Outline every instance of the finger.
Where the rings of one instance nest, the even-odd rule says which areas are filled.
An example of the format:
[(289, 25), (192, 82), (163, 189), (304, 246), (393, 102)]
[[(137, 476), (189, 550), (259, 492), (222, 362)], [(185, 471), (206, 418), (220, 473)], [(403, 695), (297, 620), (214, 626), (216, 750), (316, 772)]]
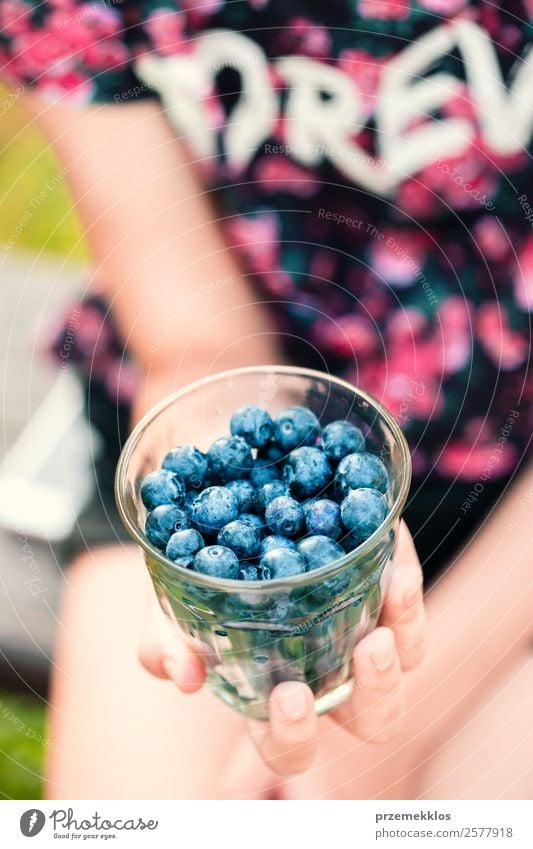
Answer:
[(384, 600), (380, 618), (380, 624), (391, 629), (394, 634), (402, 670), (407, 671), (416, 667), (421, 661), (424, 655), (427, 630), (425, 611), (423, 600), (422, 573), (417, 565), (403, 567), (394, 571), (391, 578), (391, 582)]
[(420, 565), (419, 559), (412, 536), (405, 522), (402, 520), (400, 523), (397, 542), (393, 560), (395, 568), (397, 569), (407, 565)]
[(155, 599), (150, 599), (149, 606), (138, 654), (140, 662), (154, 676), (165, 679), (171, 679), (184, 693), (192, 693), (197, 691), (205, 681), (205, 670), (200, 655), (187, 646), (176, 634), (174, 626), (163, 613)]
[(363, 740), (374, 742), (385, 742), (398, 733), (401, 728), (403, 715), (403, 698), (401, 688), (401, 666), (392, 631), (387, 628), (379, 627), (360, 642), (355, 649), (353, 659), (355, 685), (352, 697), (330, 715), (348, 731)]
[(314, 707), (314, 698), (311, 690), (307, 685), (297, 682), (283, 682), (275, 687), (270, 697), (269, 710), (269, 723), (249, 722), (250, 733), (263, 759), (272, 770), (282, 776), (295, 775), (305, 771), (311, 765), (316, 753), (318, 720)]

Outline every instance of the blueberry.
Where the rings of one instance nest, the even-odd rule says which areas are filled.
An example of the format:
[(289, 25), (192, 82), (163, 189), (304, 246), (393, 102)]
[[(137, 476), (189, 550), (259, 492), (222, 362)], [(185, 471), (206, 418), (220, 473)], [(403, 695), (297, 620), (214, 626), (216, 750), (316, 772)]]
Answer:
[(196, 554), (193, 565), (194, 571), (217, 578), (226, 579), (237, 579), (239, 572), (239, 562), (235, 553), (228, 548), (220, 545), (212, 545), (203, 548)]
[(316, 535), (305, 538), (298, 543), (297, 550), (304, 557), (308, 571), (320, 568), (340, 558), (345, 556), (344, 549), (334, 540), (329, 537), (322, 535)]
[(218, 534), (217, 541), (220, 546), (226, 547), (234, 551), (238, 558), (243, 560), (252, 558), (259, 552), (260, 544), (260, 535), (257, 529), (249, 522), (237, 519), (229, 523), (222, 528)]
[(332, 471), (328, 460), (324, 453), (318, 448), (312, 447), (300, 447), (291, 452), (283, 469), (283, 477), (286, 483), (290, 485), (291, 490), (299, 497), (307, 497), (315, 495), (325, 489), (332, 477)]
[(272, 579), (281, 578), (287, 578), (304, 573), (306, 568), (305, 560), (296, 550), (285, 548), (276, 548), (271, 550), (261, 559), (260, 564), (265, 573), (269, 574)]
[(276, 418), (274, 436), (275, 441), (280, 448), (287, 452), (301, 445), (314, 445), (319, 434), (320, 430), (318, 419), (309, 409), (299, 406), (294, 406), (285, 410)]
[(314, 499), (304, 505), (304, 511), (306, 527), (308, 534), (312, 536), (317, 535), (323, 535), (328, 536), (334, 539), (338, 539), (342, 533), (342, 529), (340, 507), (336, 502), (329, 499)]
[(226, 487), (212, 486), (202, 491), (193, 502), (191, 509), (191, 521), (202, 534), (212, 534), (217, 532), (225, 525), (237, 518), (238, 512), (237, 501), (235, 497)]
[(281, 448), (280, 448), (275, 442), (271, 442), (258, 450), (257, 455), (259, 459), (266, 459), (273, 463), (277, 463), (285, 459), (288, 453)]
[(243, 513), (239, 515), (239, 519), (250, 523), (254, 526), (260, 535), (261, 536), (265, 529), (265, 525), (264, 522), (258, 515), (249, 513)]
[(242, 407), (233, 414), (230, 423), (230, 430), (233, 435), (243, 437), (250, 446), (258, 448), (263, 446), (268, 443), (273, 433), (274, 428), (274, 424), (270, 416), (267, 411), (255, 405), (247, 405)]
[(168, 452), (164, 459), (162, 464), (163, 468), (171, 471), (178, 475), (178, 476), (188, 488), (194, 488), (198, 489), (203, 483), (207, 470), (207, 456), (193, 445), (187, 445), (175, 448)]
[(329, 423), (323, 430), (321, 440), (321, 444), (324, 452), (330, 460), (336, 463), (348, 454), (364, 450), (365, 440), (363, 435), (360, 429), (351, 423), (345, 420), (340, 420)]
[(350, 540), (362, 542), (374, 533), (384, 520), (388, 511), (387, 501), (378, 490), (367, 488), (358, 488), (350, 491), (341, 504), (341, 515), (343, 523), (353, 536)]
[(270, 502), (275, 498), (285, 495), (285, 496), (290, 495), (289, 486), (281, 480), (275, 480), (265, 484), (257, 490), (257, 503), (258, 509), (264, 511)]
[(270, 551), (276, 548), (287, 548), (295, 550), (296, 546), (294, 542), (286, 537), (278, 535), (269, 535), (262, 540), (258, 557), (262, 558)]
[(340, 497), (345, 497), (350, 489), (367, 488), (372, 488), (384, 493), (388, 489), (389, 478), (387, 470), (380, 458), (373, 454), (366, 452), (361, 453), (353, 453), (346, 456), (340, 461), (335, 477), (336, 490)]
[(215, 441), (210, 448), (207, 455), (208, 461), (208, 471), (214, 478), (223, 483), (247, 476), (253, 465), (253, 458), (250, 447), (245, 440), (237, 436), (223, 437)]
[(185, 487), (179, 478), (173, 473), (167, 470), (156, 470), (147, 475), (142, 482), (140, 490), (141, 498), (144, 504), (148, 509), (152, 509), (160, 505), (167, 504), (172, 504), (183, 505), (185, 496)]
[(205, 545), (204, 539), (195, 529), (185, 529), (177, 532), (172, 535), (169, 540), (166, 547), (166, 556), (173, 561), (183, 558), (191, 558), (191, 563), (194, 555)]
[(276, 480), (280, 479), (280, 473), (274, 464), (268, 459), (262, 458), (254, 461), (250, 474), (250, 480), (253, 486), (258, 489), (265, 484)]
[(227, 482), (226, 488), (232, 492), (236, 499), (239, 513), (249, 513), (255, 509), (257, 496), (255, 488), (250, 481), (243, 479), (238, 479)]
[(303, 525), (303, 510), (300, 504), (290, 496), (281, 496), (272, 500), (267, 507), (265, 513), (265, 521), (271, 531), (275, 534), (291, 537), (296, 536), (300, 531)]
[(186, 512), (181, 508), (175, 505), (170, 505), (169, 504), (156, 506), (147, 516), (145, 526), (146, 535), (151, 543), (158, 548), (165, 548), (170, 538), (174, 533), (188, 527), (188, 517)]
[(263, 574), (261, 569), (259, 566), (248, 564), (241, 564), (238, 577), (242, 580), (249, 581), (255, 581), (263, 579)]

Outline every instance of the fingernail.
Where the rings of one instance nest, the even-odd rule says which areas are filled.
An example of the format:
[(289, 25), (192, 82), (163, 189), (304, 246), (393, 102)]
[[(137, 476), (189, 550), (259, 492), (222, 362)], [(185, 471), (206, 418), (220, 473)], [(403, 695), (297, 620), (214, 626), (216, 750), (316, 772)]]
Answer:
[(306, 715), (308, 707), (307, 704), (307, 694), (305, 689), (300, 685), (285, 685), (280, 696), (280, 705), (281, 711), (286, 718), (290, 720), (296, 720), (301, 719)]
[(420, 579), (415, 582), (404, 592), (403, 599), (405, 606), (411, 606), (419, 599), (421, 590), (421, 581)]
[(391, 645), (384, 647), (380, 650), (371, 654), (373, 664), (378, 672), (384, 672), (393, 664), (394, 658), (394, 648), (392, 644)]
[(177, 662), (173, 658), (167, 657), (162, 661), (163, 668), (168, 677), (173, 681), (177, 683), (180, 677), (180, 668)]

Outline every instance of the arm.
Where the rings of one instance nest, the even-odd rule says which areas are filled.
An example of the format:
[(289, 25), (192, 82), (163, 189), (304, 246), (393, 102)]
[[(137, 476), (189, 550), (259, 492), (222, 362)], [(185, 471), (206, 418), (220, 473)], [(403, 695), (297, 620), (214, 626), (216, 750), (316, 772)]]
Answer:
[[(147, 380), (139, 399), (139, 413), (175, 387), (213, 371), (255, 363), (280, 361), (269, 326), (232, 252), (223, 239), (208, 193), (203, 189), (185, 147), (178, 142), (157, 105), (150, 103), (94, 107), (82, 110), (45, 104), (32, 94), (25, 97), (32, 116), (40, 123), (65, 169), (95, 265), (95, 276), (102, 280), (120, 330)], [(201, 288), (213, 283), (212, 291), (206, 295)]]

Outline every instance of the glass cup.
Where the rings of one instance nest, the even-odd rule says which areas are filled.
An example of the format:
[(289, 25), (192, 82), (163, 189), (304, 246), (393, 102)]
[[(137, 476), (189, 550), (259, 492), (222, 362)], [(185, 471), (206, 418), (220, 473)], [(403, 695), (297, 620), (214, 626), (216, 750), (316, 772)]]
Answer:
[[(127, 441), (119, 461), (116, 478), (116, 502), (125, 527), (142, 550), (160, 605), (189, 643), (203, 653), (209, 686), (228, 704), (251, 718), (268, 719), (268, 696), (276, 684), (289, 680), (306, 682), (314, 693), (317, 714), (328, 712), (347, 698), (354, 685), (351, 659), (355, 645), (376, 626), (398, 534), (399, 519), (410, 485), (410, 459), (407, 444), (393, 416), (370, 396), (346, 382), (320, 372), (292, 367), (263, 366), (233, 370), (199, 381), (167, 397), (140, 421)], [(248, 581), (217, 579), (177, 566), (149, 542), (143, 531), (146, 511), (139, 494), (142, 478), (159, 466), (168, 450), (180, 444), (193, 444), (205, 452), (216, 438), (228, 433), (230, 416), (239, 407), (253, 402), (267, 409), (273, 417), (290, 405), (308, 406), (323, 424), (345, 418), (363, 429), (369, 450), (379, 455), (389, 471), (388, 516), (375, 533), (358, 547), (328, 566), (287, 579)]]

